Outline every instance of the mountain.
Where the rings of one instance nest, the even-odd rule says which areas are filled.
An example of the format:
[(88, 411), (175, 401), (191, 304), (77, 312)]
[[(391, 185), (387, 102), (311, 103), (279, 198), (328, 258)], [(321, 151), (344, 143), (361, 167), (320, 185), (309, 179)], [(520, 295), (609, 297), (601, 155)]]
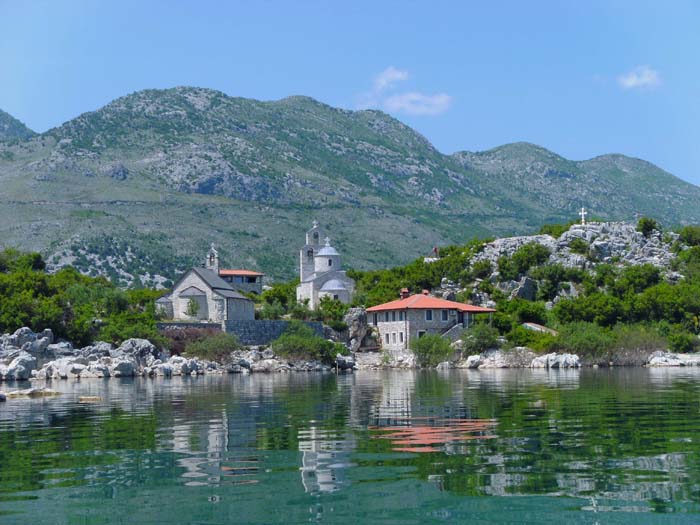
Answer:
[(226, 265), (252, 267), (282, 279), (295, 275), (297, 251), (313, 218), (324, 225), (349, 266), (364, 270), (407, 262), (439, 245), (463, 242), (475, 236), (530, 233), (544, 222), (573, 220), (582, 205), (594, 216), (609, 219), (630, 219), (636, 212), (651, 215), (668, 224), (700, 222), (700, 189), (648, 163), (615, 154), (580, 162), (570, 161), (540, 147), (520, 142), (481, 152), (440, 153), (419, 133), (379, 110), (351, 111), (331, 107), (305, 96), (267, 102), (233, 97), (208, 89), (182, 87), (132, 93), (37, 136), (0, 145), (0, 236), (5, 244), (42, 251), (53, 265), (72, 263), (84, 270), (132, 283), (136, 275), (145, 284), (165, 283), (184, 267), (200, 261), (210, 243), (215, 242)]
[(4, 111), (0, 110), (0, 141), (16, 139), (28, 139), (36, 134), (21, 122)]

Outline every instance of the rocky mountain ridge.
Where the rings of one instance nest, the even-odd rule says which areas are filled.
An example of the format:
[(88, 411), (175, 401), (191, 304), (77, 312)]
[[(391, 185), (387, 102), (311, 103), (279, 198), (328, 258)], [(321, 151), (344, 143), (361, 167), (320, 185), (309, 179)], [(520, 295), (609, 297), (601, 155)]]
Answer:
[(181, 87), (164, 90), (146, 90), (128, 95), (37, 136), (0, 143), (0, 214), (6, 219), (0, 229), (4, 244), (43, 252), (54, 267), (71, 263), (86, 273), (103, 274), (125, 285), (166, 285), (181, 269), (198, 261), (214, 241), (227, 265), (250, 267), (277, 278), (291, 278), (295, 272), (297, 250), (312, 219), (320, 220), (352, 268), (367, 269), (407, 262), (439, 245), (460, 244), (474, 237), (522, 234), (536, 230), (542, 223), (569, 221), (583, 204), (597, 217), (628, 220), (638, 211), (670, 224), (700, 222), (700, 190), (643, 161), (612, 154), (581, 162), (570, 161), (533, 144), (515, 143), (479, 153), (442, 154), (417, 132), (381, 111), (351, 111), (331, 107), (304, 96), (268, 102), (232, 97), (210, 89)]

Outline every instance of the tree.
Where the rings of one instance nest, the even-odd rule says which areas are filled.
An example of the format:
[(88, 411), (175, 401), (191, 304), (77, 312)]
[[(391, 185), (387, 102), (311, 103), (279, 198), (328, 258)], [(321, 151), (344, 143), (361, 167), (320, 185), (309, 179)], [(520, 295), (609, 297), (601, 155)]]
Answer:
[(641, 232), (645, 237), (649, 237), (654, 230), (661, 230), (656, 220), (648, 217), (643, 217), (639, 219), (637, 227), (637, 231)]
[(454, 351), (451, 346), (450, 341), (437, 334), (426, 334), (421, 337), (411, 339), (410, 348), (415, 354), (419, 364), (422, 366), (434, 366), (449, 359), (449, 358)]

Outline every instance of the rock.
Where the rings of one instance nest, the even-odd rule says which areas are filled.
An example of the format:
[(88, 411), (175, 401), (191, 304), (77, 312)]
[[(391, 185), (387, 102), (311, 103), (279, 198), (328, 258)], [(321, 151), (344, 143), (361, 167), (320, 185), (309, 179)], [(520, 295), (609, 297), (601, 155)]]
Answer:
[(438, 364), (436, 367), (437, 370), (447, 370), (453, 368), (453, 364), (448, 361), (445, 361)]
[(25, 351), (21, 351), (20, 354), (14, 357), (2, 374), (4, 380), (28, 380), (32, 375), (32, 371), (36, 369), (37, 365), (37, 359)]
[(347, 312), (343, 319), (348, 327), (348, 344), (351, 352), (355, 352), (359, 350), (362, 345), (363, 340), (367, 334), (368, 329), (367, 318), (367, 314), (365, 308), (350, 308)]
[(5, 395), (9, 398), (16, 398), (27, 397), (31, 398), (42, 397), (51, 397), (60, 395), (60, 393), (56, 391), (46, 388), (30, 388), (28, 389), (11, 391)]
[(651, 354), (648, 359), (647, 366), (652, 367), (675, 367), (686, 366), (685, 362), (676, 354), (670, 352), (656, 351)]
[(338, 370), (351, 370), (355, 368), (355, 358), (351, 355), (337, 355), (336, 362)]
[(274, 353), (271, 348), (266, 348), (268, 349), (263, 350), (262, 354), (262, 358), (265, 359), (270, 359), (274, 358)]
[(252, 364), (250, 368), (251, 372), (271, 372), (276, 371), (280, 367), (281, 363), (274, 359), (263, 359)]
[(13, 335), (15, 341), (13, 344), (14, 346), (21, 347), (27, 343), (31, 342), (36, 340), (37, 336), (30, 328), (26, 327), (22, 327), (15, 331)]
[(549, 369), (568, 368), (576, 368), (580, 367), (580, 360), (577, 355), (565, 353), (563, 354), (552, 353), (536, 357), (531, 361), (530, 368), (545, 368)]
[(478, 368), (480, 365), (482, 361), (481, 359), (481, 355), (470, 355), (472, 356), (468, 356), (465, 362), (465, 368), (474, 369)]
[(47, 328), (42, 331), (38, 336), (39, 339), (43, 339), (45, 338), (49, 340), (49, 344), (52, 344), (54, 341), (54, 335), (51, 329)]
[(129, 170), (121, 163), (116, 164), (111, 166), (105, 170), (105, 175), (116, 180), (126, 180), (129, 174)]
[(79, 396), (78, 401), (80, 403), (90, 403), (99, 402), (103, 399), (102, 398), (98, 396)]
[(533, 301), (536, 299), (537, 291), (537, 282), (533, 279), (529, 277), (523, 277), (516, 288), (511, 292), (510, 299), (519, 298), (524, 299), (529, 301)]
[(131, 377), (135, 375), (136, 371), (136, 366), (132, 360), (120, 359), (115, 361), (109, 369), (110, 375), (116, 377)]
[(59, 343), (49, 344), (44, 352), (45, 356), (52, 358), (58, 358), (66, 356), (74, 355), (74, 349), (71, 343), (67, 342), (57, 342)]

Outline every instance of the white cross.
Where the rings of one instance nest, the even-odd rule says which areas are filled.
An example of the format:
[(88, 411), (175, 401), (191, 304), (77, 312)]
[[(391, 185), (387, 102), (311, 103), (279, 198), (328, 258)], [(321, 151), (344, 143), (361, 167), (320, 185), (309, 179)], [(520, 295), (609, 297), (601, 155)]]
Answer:
[(585, 208), (582, 207), (580, 212), (579, 214), (581, 218), (581, 224), (584, 225), (586, 224), (586, 217), (588, 213), (585, 209)]

